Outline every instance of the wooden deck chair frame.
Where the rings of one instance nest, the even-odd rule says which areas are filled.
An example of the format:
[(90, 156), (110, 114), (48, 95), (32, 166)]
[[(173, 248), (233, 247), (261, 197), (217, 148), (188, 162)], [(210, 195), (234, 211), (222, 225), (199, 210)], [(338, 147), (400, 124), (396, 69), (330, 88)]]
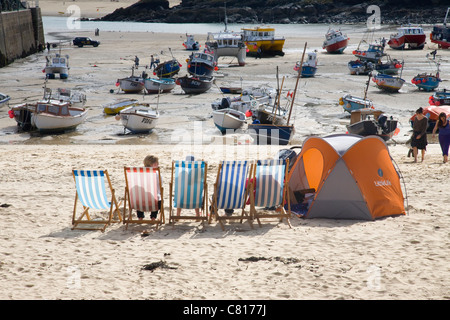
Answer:
[[(100, 230), (104, 232), (107, 226), (114, 222), (122, 222), (122, 216), (119, 207), (120, 205), (115, 196), (115, 191), (112, 186), (110, 178), (107, 170), (74, 170), (72, 172), (76, 187), (75, 198), (72, 221), (72, 229), (89, 230)], [(109, 209), (108, 219), (93, 219), (89, 211), (90, 210), (105, 210)], [(82, 204), (83, 210), (77, 218), (77, 204), (79, 200)], [(111, 199), (109, 202), (106, 192), (106, 182), (111, 192)]]
[[(290, 228), (292, 227), (290, 221), (291, 216), (290, 203), (289, 187), (286, 181), (288, 173), (289, 163), (289, 159), (285, 160), (262, 160), (257, 162), (252, 173), (250, 199), (250, 211), (253, 218), (256, 219), (261, 228), (261, 223), (260, 219), (265, 218), (279, 218), (281, 223), (285, 217)], [(274, 167), (275, 171), (281, 165), (285, 165), (282, 176), (280, 171), (278, 171), (278, 179), (281, 180), (278, 188), (269, 182), (267, 180), (264, 184), (259, 182), (258, 168), (267, 167)], [(275, 207), (275, 212), (268, 213), (268, 209), (263, 213), (256, 208), (258, 204), (262, 206), (266, 206)], [(274, 188), (276, 193), (281, 192), (280, 202), (279, 200), (278, 203), (269, 202), (268, 198), (277, 196), (273, 192)], [(288, 210), (286, 212), (284, 205), (286, 202), (288, 206)], [(256, 200), (257, 195), (260, 201), (257, 205)], [(270, 186), (273, 190), (268, 190)], [(282, 191), (278, 190), (281, 186)], [(263, 198), (264, 203), (260, 202)]]
[[(169, 224), (170, 222), (173, 226), (177, 220), (193, 220), (200, 221), (203, 223), (208, 220), (206, 208), (207, 206), (207, 170), (208, 166), (206, 161), (182, 161), (172, 160), (172, 166), (171, 181), (169, 185), (170, 198), (169, 211)], [(204, 168), (202, 176), (189, 176), (193, 179), (199, 179), (198, 182), (203, 185), (203, 190), (202, 194), (195, 193), (191, 188), (193, 180), (192, 180), (190, 185), (185, 175), (181, 180), (177, 180), (176, 173), (177, 166), (181, 166), (185, 167), (186, 165), (191, 166), (195, 165), (196, 166), (200, 165)], [(181, 209), (195, 209), (196, 206), (185, 202), (185, 198), (195, 198), (201, 197), (201, 206), (199, 207), (201, 210), (201, 216), (199, 217), (192, 215), (185, 215), (181, 214), (178, 216), (173, 212), (175, 207), (174, 204), (177, 191), (183, 189), (183, 195), (180, 195), (179, 202), (182, 200)], [(186, 183), (182, 184), (184, 178)], [(200, 173), (202, 168), (200, 167)]]
[[(123, 222), (127, 229), (129, 224), (151, 224), (156, 225), (156, 230), (160, 226), (165, 223), (163, 193), (163, 189), (161, 181), (161, 176), (159, 168), (145, 167), (124, 167), (125, 182), (124, 209), (124, 215)], [(158, 200), (157, 200), (158, 192), (161, 198), (161, 203), (158, 215), (156, 219), (138, 219), (136, 215), (133, 215), (133, 211), (137, 211), (137, 207), (140, 206), (141, 211), (150, 213), (150, 211), (158, 211)], [(143, 192), (145, 194), (135, 195), (133, 189), (137, 185), (142, 185), (143, 182), (145, 185)], [(139, 184), (132, 185), (129, 180), (134, 179), (133, 175), (139, 175), (139, 181), (135, 181)], [(156, 181), (147, 179), (146, 174), (149, 178), (151, 174), (156, 174)], [(152, 200), (151, 197), (146, 197), (149, 193), (156, 191), (157, 192)], [(151, 191), (148, 190), (150, 187)]]
[[(214, 191), (211, 202), (210, 210), (209, 223), (211, 223), (213, 217), (219, 222), (223, 231), (225, 229), (223, 222), (225, 220), (241, 220), (239, 221), (247, 220), (253, 229), (252, 218), (250, 212), (246, 213), (245, 209), (251, 184), (249, 182), (250, 174), (253, 169), (254, 163), (250, 161), (222, 161), (219, 165), (218, 171), (216, 179), (214, 186)], [(219, 216), (219, 209), (223, 209), (218, 207), (219, 191), (220, 193), (219, 186), (220, 181), (224, 168), (224, 164), (234, 164), (245, 163), (250, 166), (245, 175), (241, 183), (245, 185), (244, 194), (242, 201), (242, 205), (240, 207), (230, 208), (228, 209), (241, 209), (241, 214), (233, 216)]]

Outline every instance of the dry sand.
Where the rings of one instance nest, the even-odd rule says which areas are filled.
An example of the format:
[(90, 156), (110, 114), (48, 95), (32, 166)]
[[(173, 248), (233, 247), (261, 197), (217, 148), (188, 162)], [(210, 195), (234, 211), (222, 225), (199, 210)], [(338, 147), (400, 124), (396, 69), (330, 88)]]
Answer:
[[(414, 110), (427, 104), (429, 94), (417, 91), (408, 81), (425, 65), (424, 56), (429, 50), (403, 53), (409, 67), (403, 72), (407, 83), (399, 94), (382, 94), (371, 84), (369, 96), (401, 120), (402, 126), (396, 143), (389, 143), (389, 149), (404, 178), (407, 215), (374, 221), (303, 220), (293, 216), (291, 229), (285, 222), (266, 220), (261, 228), (237, 223), (227, 224), (223, 232), (217, 223), (202, 227), (196, 222), (179, 223), (173, 228), (167, 225), (145, 237), (140, 236), (145, 227), (133, 226), (126, 231), (122, 225), (111, 225), (105, 233), (70, 230), (75, 190), (71, 170), (75, 168), (107, 168), (118, 197), (122, 199), (124, 190), (123, 165), (139, 166), (147, 153), (159, 156), (165, 191), (164, 195), (166, 214), (168, 209), (168, 188), (172, 159), (182, 159), (190, 153), (209, 162), (208, 186), (211, 194), (219, 160), (226, 159), (260, 159), (274, 156), (279, 148), (194, 144), (193, 130), (187, 130), (187, 143), (168, 145), (164, 134), (174, 139), (197, 118), (205, 127), (205, 140), (215, 137), (212, 121), (207, 117), (212, 99), (220, 97), (218, 89), (195, 97), (182, 94), (181, 90), (161, 97), (162, 123), (151, 137), (119, 137), (120, 125), (102, 115), (101, 104), (118, 95), (109, 93), (117, 78), (128, 75), (133, 55), (141, 56), (141, 63), (152, 52), (171, 46), (180, 60), (187, 55), (181, 48), (182, 34), (139, 34), (102, 31), (99, 38), (103, 43), (97, 48), (66, 48), (71, 58), (71, 75), (66, 85), (84, 90), (88, 94), (89, 120), (76, 133), (60, 136), (32, 137), (27, 133), (18, 133), (7, 113), (7, 107), (2, 107), (0, 119), (1, 166), (0, 203), (1, 226), (0, 239), (0, 299), (336, 299), (449, 299), (450, 277), (449, 263), (450, 185), (448, 164), (442, 164), (441, 152), (436, 140), (430, 141), (424, 163), (415, 164), (407, 155), (406, 141), (410, 134), (407, 120)], [(348, 75), (347, 64), (361, 34), (350, 34), (352, 45), (343, 56), (332, 56), (319, 53), (320, 68), (316, 78), (301, 82), (297, 103), (298, 109), (295, 121), (297, 132), (295, 144), (299, 144), (310, 134), (324, 135), (344, 131), (347, 120), (336, 100), (345, 92), (360, 94), (367, 78)], [(294, 88), (293, 66), (306, 41), (313, 47), (319, 48), (323, 38), (300, 36), (287, 39), (285, 57), (256, 60), (249, 58), (244, 68), (222, 68), (219, 72), (226, 74), (221, 80), (239, 81), (242, 76), (246, 84), (269, 83), (276, 86), (272, 66), (279, 65), (281, 74), (286, 76), (285, 90)], [(1, 91), (12, 95), (12, 104), (39, 97), (42, 91), (44, 53), (17, 61), (0, 72)], [(143, 270), (144, 265), (163, 260), (174, 269)], [(445, 80), (450, 70), (447, 62), (450, 52), (440, 52), (444, 60), (442, 76)], [(110, 1), (96, 1), (90, 8), (102, 5), (110, 5)], [(154, 97), (135, 95), (140, 99), (155, 102)], [(242, 261), (251, 257), (263, 258), (255, 262)], [(39, 1), (42, 9), (53, 1)], [(345, 81), (336, 80), (341, 75)]]

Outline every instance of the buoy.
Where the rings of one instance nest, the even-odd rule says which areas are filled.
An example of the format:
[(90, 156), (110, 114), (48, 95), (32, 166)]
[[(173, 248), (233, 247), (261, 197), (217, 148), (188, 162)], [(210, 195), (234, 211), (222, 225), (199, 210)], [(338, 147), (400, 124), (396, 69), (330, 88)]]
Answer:
[(10, 118), (14, 118), (14, 111), (13, 110), (9, 110), (8, 113)]

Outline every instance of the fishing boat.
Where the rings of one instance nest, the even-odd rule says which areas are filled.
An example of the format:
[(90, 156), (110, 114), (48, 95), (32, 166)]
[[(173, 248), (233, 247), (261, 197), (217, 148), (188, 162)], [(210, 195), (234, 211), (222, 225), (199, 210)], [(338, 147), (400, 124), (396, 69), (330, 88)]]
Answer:
[(144, 80), (143, 78), (138, 76), (134, 76), (134, 65), (132, 68), (132, 72), (131, 76), (125, 78), (119, 79), (116, 82), (116, 86), (119, 86), (121, 90), (125, 92), (126, 93), (137, 93), (141, 92), (144, 88)]
[(301, 65), (299, 60), (296, 64), (294, 70), (298, 72), (300, 69), (300, 65), (302, 66), (301, 69), (301, 77), (305, 78), (314, 77), (316, 73), (317, 69), (317, 56), (316, 52), (308, 52), (306, 61), (304, 61)]
[(224, 31), (216, 32), (208, 32), (207, 37), (205, 44), (207, 51), (214, 56), (214, 60), (218, 61), (219, 57), (227, 56), (236, 57), (238, 62), (239, 66), (245, 66), (245, 60), (247, 51), (245, 43), (243, 39), (243, 35), (241, 32), (237, 32), (229, 31), (227, 27), (227, 22), (226, 7), (225, 9), (225, 27)]
[[(432, 132), (438, 119), (441, 112), (445, 113), (447, 118), (449, 118), (450, 116), (450, 106), (444, 105), (445, 106), (439, 105), (441, 106), (435, 105), (431, 105), (423, 108), (423, 115), (428, 118), (428, 123), (427, 132), (430, 133)], [(414, 113), (415, 114), (410, 117), (410, 123), (412, 128), (416, 114)]]
[(2, 105), (7, 103), (10, 99), (10, 96), (6, 94), (0, 93), (0, 106), (2, 106)]
[(213, 110), (212, 114), (214, 123), (217, 128), (223, 133), (229, 132), (229, 129), (233, 131), (238, 129), (242, 127), (246, 120), (246, 116), (243, 112), (233, 109), (227, 108), (223, 109)]
[(189, 74), (196, 76), (204, 76), (211, 77), (216, 69), (217, 71), (217, 64), (215, 60), (213, 55), (206, 53), (196, 52), (191, 55), (186, 61), (188, 63), (187, 68)]
[(113, 115), (117, 114), (122, 110), (128, 107), (137, 103), (138, 103), (138, 100), (136, 99), (120, 98), (122, 99), (115, 99), (112, 101), (102, 105), (104, 113), (108, 115)]
[(285, 41), (285, 37), (275, 36), (275, 28), (267, 26), (259, 26), (252, 28), (242, 28), (243, 35), (243, 39), (248, 50), (247, 55), (253, 56), (257, 55), (258, 48), (260, 49), (262, 55), (275, 56), (275, 55), (284, 56), (283, 48)]
[(176, 84), (175, 79), (171, 78), (147, 78), (145, 79), (144, 80), (144, 85), (147, 92), (147, 93), (151, 94), (162, 93), (167, 93), (171, 91), (175, 88)]
[(446, 49), (450, 48), (450, 27), (446, 24), (450, 9), (450, 7), (448, 7), (447, 12), (446, 12), (443, 25), (434, 25), (432, 31), (430, 35), (431, 42), (437, 44), (439, 48)]
[(352, 52), (358, 59), (364, 61), (368, 61), (376, 63), (380, 60), (379, 59), (385, 55), (384, 50), (384, 46), (376, 44), (370, 44), (368, 49), (366, 50), (361, 50), (357, 49)]
[[(430, 74), (425, 73), (421, 73), (415, 76), (411, 81), (414, 84), (419, 88), (419, 91), (421, 89), (425, 91), (432, 91), (438, 87), (440, 82), (442, 82), (441, 78), (440, 77), (440, 62), (435, 60), (435, 55), (433, 58), (429, 60), (435, 64), (436, 68), (437, 69), (435, 74), (429, 73)], [(428, 55), (427, 53), (427, 57), (429, 57)]]
[(378, 73), (372, 79), (378, 88), (384, 91), (391, 92), (398, 92), (401, 88), (405, 82), (405, 80), (400, 77), (395, 77), (391, 75), (389, 75)]
[(392, 49), (400, 50), (407, 49), (416, 49), (420, 50), (424, 48), (426, 41), (426, 36), (424, 32), (422, 27), (413, 27), (409, 26), (407, 27), (401, 27), (397, 29), (397, 33), (390, 36), (388, 44)]
[(195, 41), (194, 36), (191, 34), (187, 34), (186, 32), (186, 41), (183, 42), (183, 45), (187, 51), (188, 50), (194, 51), (199, 50), (201, 46), (198, 41)]
[(368, 61), (362, 61), (358, 59), (359, 60), (354, 60), (349, 62), (348, 64), (348, 68), (350, 72), (351, 75), (367, 75), (371, 72), (373, 71), (374, 67), (373, 63)]
[(366, 85), (364, 91), (364, 97), (362, 98), (353, 96), (349, 94), (344, 95), (344, 96), (339, 99), (339, 105), (343, 107), (344, 111), (346, 111), (350, 113), (355, 110), (373, 108), (373, 102), (367, 98), (368, 86), (369, 88), (371, 74), (369, 74), (369, 77), (367, 81), (366, 80)]
[(69, 74), (69, 56), (67, 55), (63, 57), (61, 53), (57, 53), (54, 55), (50, 55), (46, 56), (46, 63), (45, 67), (43, 71), (46, 75), (46, 78), (50, 79), (54, 79), (56, 78), (56, 74), (59, 74), (60, 79), (67, 79)]
[(242, 93), (242, 87), (236, 87), (224, 86), (220, 86), (219, 89), (220, 89), (222, 93), (238, 94)]
[(397, 127), (398, 121), (393, 119), (392, 117), (388, 118), (381, 110), (377, 110), (370, 108), (363, 108), (351, 112), (351, 116), (350, 123), (347, 127), (348, 133), (363, 136), (375, 135), (380, 137), (385, 141), (390, 140), (394, 135), (398, 134), (399, 130)]
[(88, 110), (84, 108), (74, 107), (68, 102), (56, 102), (46, 103), (38, 102), (34, 111), (31, 117), (31, 124), (38, 130), (43, 133), (56, 133), (63, 132), (75, 129), (79, 125), (86, 119)]
[(238, 96), (234, 97), (226, 97), (217, 99), (211, 103), (212, 110), (217, 110), (230, 108), (244, 113), (248, 111), (253, 111), (257, 109), (260, 105), (265, 104), (272, 104), (272, 96), (268, 93), (262, 93), (254, 95), (248, 91), (244, 90), (242, 94)]
[(447, 89), (443, 89), (439, 91), (436, 91), (429, 99), (429, 104), (432, 105), (438, 106), (445, 105), (450, 105), (450, 91), (445, 90)]
[(213, 83), (214, 79), (213, 77), (202, 77), (194, 76), (190, 75), (192, 76), (186, 76), (177, 78), (176, 83), (178, 85), (180, 85), (183, 91), (188, 94), (198, 94), (203, 93), (210, 89)]
[(153, 74), (160, 78), (168, 78), (172, 77), (177, 74), (182, 66), (174, 57), (172, 60), (165, 61), (161, 63), (160, 62), (154, 70)]
[(135, 104), (120, 111), (116, 118), (116, 119), (121, 120), (122, 125), (132, 133), (149, 133), (156, 127), (159, 117), (159, 112), (155, 109), (151, 108), (148, 104)]
[(49, 88), (45, 88), (43, 100), (54, 100), (68, 102), (70, 103), (72, 107), (84, 107), (87, 100), (87, 98), (85, 94), (79, 91), (66, 88), (57, 88), (56, 92), (54, 92)]
[(380, 59), (377, 63), (372, 66), (374, 66), (374, 70), (380, 73), (384, 74), (393, 75), (397, 75), (399, 71), (403, 68), (403, 62), (400, 61), (396, 59), (392, 59), (389, 55), (385, 55), (384, 57), (380, 58)]
[(335, 54), (342, 54), (343, 52), (346, 48), (347, 47), (349, 38), (339, 30), (335, 30), (330, 28), (325, 35), (325, 40), (323, 44), (323, 49), (325, 49), (328, 53)]

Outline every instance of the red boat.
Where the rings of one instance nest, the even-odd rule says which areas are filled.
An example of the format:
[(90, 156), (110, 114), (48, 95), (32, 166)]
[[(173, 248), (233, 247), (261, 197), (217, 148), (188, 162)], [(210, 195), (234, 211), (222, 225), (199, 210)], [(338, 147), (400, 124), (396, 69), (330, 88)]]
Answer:
[(328, 53), (338, 53), (338, 54), (342, 53), (345, 49), (347, 47), (349, 38), (345, 35), (339, 30), (337, 30), (329, 29), (325, 36), (327, 38), (326, 39), (323, 44), (323, 48), (324, 50), (325, 48)]
[(446, 49), (450, 48), (450, 27), (447, 26), (446, 23), (450, 8), (450, 7), (449, 7), (445, 16), (443, 25), (441, 26), (435, 25), (430, 35), (430, 39), (432, 43), (434, 43), (438, 44), (439, 48)]
[(426, 42), (426, 35), (421, 27), (402, 27), (397, 29), (397, 34), (391, 35), (390, 39), (387, 44), (393, 49), (401, 50), (406, 49), (423, 49)]

